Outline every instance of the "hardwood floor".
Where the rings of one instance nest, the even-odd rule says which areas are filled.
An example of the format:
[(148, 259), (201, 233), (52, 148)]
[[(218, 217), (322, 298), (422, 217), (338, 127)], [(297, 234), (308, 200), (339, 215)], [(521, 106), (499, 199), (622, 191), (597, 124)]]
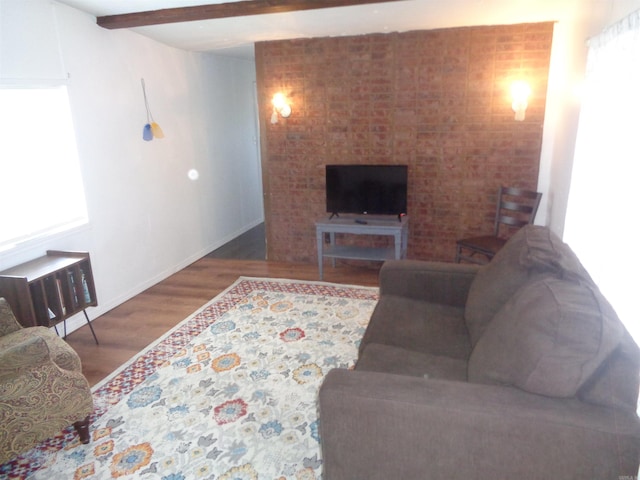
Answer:
[(207, 255), (207, 257), (212, 258), (240, 259), (247, 260), (266, 260), (266, 254), (265, 225), (262, 223), (243, 234)]
[[(92, 323), (100, 343), (96, 345), (89, 329), (86, 325), (68, 335), (67, 341), (80, 355), (83, 366), (83, 372), (92, 386), (102, 380), (137, 353), (228, 287), (240, 276), (283, 278), (318, 280), (318, 265), (300, 265), (254, 260), (219, 258), (213, 253), (203, 258), (119, 306), (95, 319)], [(338, 283), (373, 286), (377, 285), (379, 267), (338, 265), (335, 269), (327, 265), (325, 269), (325, 281)], [(237, 250), (236, 256), (242, 256), (244, 251), (240, 245), (228, 245), (227, 251)]]

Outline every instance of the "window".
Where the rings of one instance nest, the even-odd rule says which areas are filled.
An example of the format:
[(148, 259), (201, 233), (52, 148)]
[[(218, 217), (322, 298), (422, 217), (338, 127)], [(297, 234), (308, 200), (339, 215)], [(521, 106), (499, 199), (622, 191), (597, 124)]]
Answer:
[(637, 11), (590, 40), (583, 101), (580, 118), (566, 219), (564, 239), (571, 245), (636, 341), (640, 343), (640, 317), (638, 313), (636, 273), (640, 267), (640, 257), (633, 252), (633, 240), (637, 237), (638, 175), (638, 160), (640, 156), (640, 144), (638, 140), (638, 112), (640, 104), (640, 11)]
[(22, 242), (69, 229), (88, 222), (87, 211), (66, 85), (44, 88), (0, 88), (0, 204), (2, 208), (2, 219), (0, 223), (0, 251), (7, 250)]

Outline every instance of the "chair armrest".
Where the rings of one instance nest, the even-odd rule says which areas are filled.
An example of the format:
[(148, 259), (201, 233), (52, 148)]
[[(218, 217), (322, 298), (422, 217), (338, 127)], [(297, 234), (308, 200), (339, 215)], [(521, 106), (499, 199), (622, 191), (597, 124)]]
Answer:
[(638, 419), (634, 414), (623, 419), (620, 412), (584, 404), (574, 399), (555, 399), (534, 395), (512, 388), (380, 373), (335, 369), (327, 375), (319, 393), (320, 431), (324, 468), (323, 478), (327, 480), (370, 480), (394, 478), (413, 479), (448, 479), (452, 480), (525, 478), (533, 480), (591, 478), (618, 480), (620, 476), (637, 475), (639, 446)]
[(9, 347), (0, 350), (0, 381), (17, 375), (21, 375), (25, 370), (40, 367), (48, 363), (54, 363), (51, 359), (49, 350), (45, 340), (38, 336), (34, 336)]
[(476, 265), (439, 262), (432, 262), (409, 260), (392, 260), (384, 263), (380, 272), (380, 295), (396, 295), (418, 300), (454, 306), (464, 306), (470, 286), (480, 266)]
[(0, 337), (16, 331), (23, 328), (17, 321), (9, 304), (5, 298), (0, 297)]

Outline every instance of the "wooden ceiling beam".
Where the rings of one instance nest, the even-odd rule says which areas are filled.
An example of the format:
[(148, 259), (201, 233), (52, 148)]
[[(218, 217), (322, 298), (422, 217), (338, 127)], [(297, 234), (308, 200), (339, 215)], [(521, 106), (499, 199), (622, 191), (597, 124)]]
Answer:
[(306, 10), (389, 2), (402, 0), (246, 0), (242, 1), (174, 8), (97, 17), (97, 25), (109, 29), (129, 28), (162, 24), (245, 16), (276, 13), (283, 13)]

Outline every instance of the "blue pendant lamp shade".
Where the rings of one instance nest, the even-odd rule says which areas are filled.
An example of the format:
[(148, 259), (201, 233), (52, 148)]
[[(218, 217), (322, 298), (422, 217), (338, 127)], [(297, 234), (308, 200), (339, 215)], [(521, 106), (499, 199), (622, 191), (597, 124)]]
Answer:
[(147, 122), (143, 129), (143, 140), (150, 141), (154, 138), (164, 138), (164, 134), (160, 126), (155, 122), (151, 113), (147, 98), (144, 78), (142, 78), (141, 81), (143, 93), (147, 115)]
[(147, 141), (151, 141), (153, 139), (153, 135), (151, 127), (151, 125), (147, 123), (144, 127), (143, 130), (143, 140)]

